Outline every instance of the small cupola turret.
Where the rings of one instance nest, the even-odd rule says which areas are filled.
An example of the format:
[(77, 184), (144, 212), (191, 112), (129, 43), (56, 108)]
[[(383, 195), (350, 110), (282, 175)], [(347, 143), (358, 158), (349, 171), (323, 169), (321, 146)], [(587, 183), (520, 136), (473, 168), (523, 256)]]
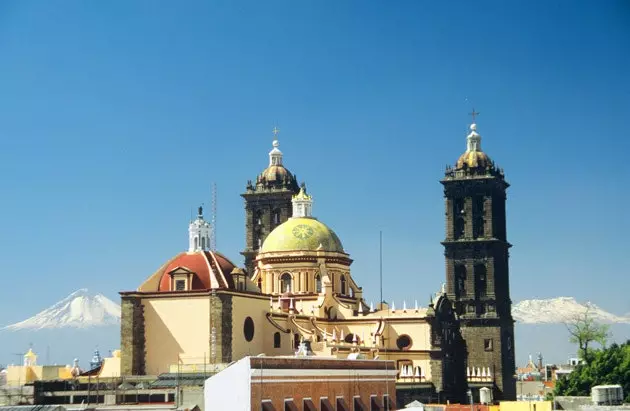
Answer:
[(189, 227), (189, 252), (207, 251), (210, 249), (211, 225), (203, 218), (203, 208), (201, 205), (198, 209), (198, 215), (196, 219), (190, 222)]

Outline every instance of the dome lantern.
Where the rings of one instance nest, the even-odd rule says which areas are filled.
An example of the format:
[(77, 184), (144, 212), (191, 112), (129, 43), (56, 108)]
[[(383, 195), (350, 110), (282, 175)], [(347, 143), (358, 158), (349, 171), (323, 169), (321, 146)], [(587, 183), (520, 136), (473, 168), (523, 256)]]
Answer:
[(273, 130), (274, 135), (274, 139), (272, 143), (273, 149), (269, 153), (269, 157), (270, 161), (269, 166), (282, 166), (282, 153), (279, 149), (279, 142), (277, 138), (277, 134), (279, 133), (279, 129), (275, 126)]
[(299, 193), (293, 196), (292, 198), (293, 214), (292, 218), (312, 217), (312, 202), (313, 204), (312, 196), (308, 195), (306, 191), (306, 184), (302, 183)]
[(189, 252), (208, 251), (210, 247), (211, 225), (203, 218), (203, 208), (201, 205), (198, 209), (198, 215), (196, 219), (189, 224)]

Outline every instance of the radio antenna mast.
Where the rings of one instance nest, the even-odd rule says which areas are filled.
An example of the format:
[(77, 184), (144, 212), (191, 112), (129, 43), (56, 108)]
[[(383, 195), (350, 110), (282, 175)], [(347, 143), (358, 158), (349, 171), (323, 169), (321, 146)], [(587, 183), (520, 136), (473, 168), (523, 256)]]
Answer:
[(216, 251), (216, 244), (217, 230), (216, 226), (217, 220), (217, 192), (216, 183), (212, 183), (212, 206), (211, 229), (211, 242), (210, 247), (211, 251)]

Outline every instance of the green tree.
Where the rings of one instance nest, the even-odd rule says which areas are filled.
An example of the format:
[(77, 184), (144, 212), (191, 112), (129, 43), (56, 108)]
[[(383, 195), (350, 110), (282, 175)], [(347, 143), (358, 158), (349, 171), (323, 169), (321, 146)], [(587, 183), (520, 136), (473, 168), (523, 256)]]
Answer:
[(588, 307), (583, 313), (577, 315), (569, 322), (566, 325), (570, 335), (570, 342), (577, 344), (579, 348), (579, 355), (584, 361), (589, 362), (589, 354), (593, 343), (598, 343), (603, 347), (605, 347), (607, 340), (610, 336), (609, 330), (609, 326), (605, 324), (600, 324), (596, 322)]
[(630, 403), (630, 339), (626, 343), (619, 345), (614, 343), (608, 348), (589, 351), (590, 362), (577, 366), (575, 370), (566, 377), (558, 380), (554, 392), (555, 395), (583, 396), (589, 396), (592, 387), (597, 385), (606, 384), (619, 384), (623, 387), (623, 391), (626, 396), (625, 401)]

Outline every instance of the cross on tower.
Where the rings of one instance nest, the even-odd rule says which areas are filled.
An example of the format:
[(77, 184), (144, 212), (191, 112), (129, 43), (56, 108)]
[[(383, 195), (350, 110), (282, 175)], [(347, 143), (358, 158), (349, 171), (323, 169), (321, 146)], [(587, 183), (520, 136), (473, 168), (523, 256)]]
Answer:
[(468, 114), (472, 116), (472, 122), (475, 123), (475, 119), (480, 113), (475, 111), (474, 107), (471, 113)]
[(272, 131), (274, 135), (274, 138), (277, 138), (277, 136), (280, 130), (276, 127), (274, 127)]

